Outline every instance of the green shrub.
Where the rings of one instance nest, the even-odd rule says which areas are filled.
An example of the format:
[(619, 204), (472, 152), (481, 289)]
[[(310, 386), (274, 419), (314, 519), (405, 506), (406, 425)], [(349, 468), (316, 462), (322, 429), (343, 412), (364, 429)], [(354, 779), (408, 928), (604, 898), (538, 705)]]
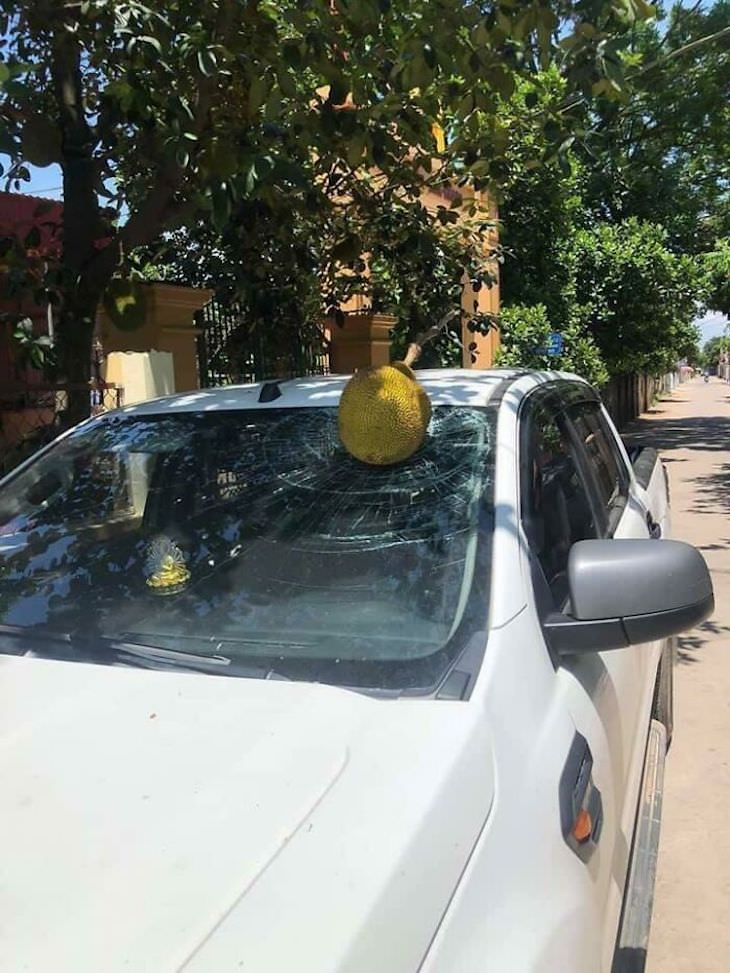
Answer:
[(556, 356), (548, 355), (545, 350), (553, 328), (544, 305), (539, 304), (532, 306), (517, 305), (503, 309), (500, 316), (501, 338), (502, 342), (496, 362), (499, 367), (512, 367), (573, 372), (595, 385), (603, 385), (608, 379), (608, 373), (595, 342), (575, 324), (570, 324), (561, 330), (563, 341), (563, 353)]

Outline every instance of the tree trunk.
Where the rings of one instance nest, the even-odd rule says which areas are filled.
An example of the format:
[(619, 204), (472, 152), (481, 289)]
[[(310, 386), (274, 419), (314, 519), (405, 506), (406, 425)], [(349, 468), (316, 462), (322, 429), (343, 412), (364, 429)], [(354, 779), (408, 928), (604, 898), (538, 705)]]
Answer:
[(65, 383), (69, 386), (67, 390), (67, 407), (65, 411), (63, 425), (67, 427), (88, 418), (91, 406), (90, 391), (92, 346), (97, 305), (95, 300), (85, 307), (80, 306), (80, 302), (67, 303), (62, 309), (59, 317), (57, 331), (57, 347), (60, 370)]
[(89, 416), (91, 407), (89, 387), (94, 326), (98, 304), (115, 266), (118, 251), (116, 247), (100, 252), (95, 244), (105, 234), (96, 185), (96, 169), (93, 155), (95, 139), (87, 121), (82, 88), (81, 46), (75, 33), (69, 29), (62, 13), (55, 25), (52, 46), (51, 70), (62, 137), (62, 166), (64, 190), (62, 272), (63, 285), (56, 333), (60, 377), (68, 387), (64, 425), (71, 425)]

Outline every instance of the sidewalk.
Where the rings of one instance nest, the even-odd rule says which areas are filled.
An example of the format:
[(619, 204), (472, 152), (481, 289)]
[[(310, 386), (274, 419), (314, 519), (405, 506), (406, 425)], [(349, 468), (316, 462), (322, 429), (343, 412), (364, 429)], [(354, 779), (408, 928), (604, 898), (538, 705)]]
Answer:
[(730, 386), (713, 377), (708, 384), (697, 378), (680, 387), (669, 400), (660, 403), (625, 432), (630, 440), (649, 442), (659, 447), (670, 474), (673, 536), (699, 546), (706, 558), (714, 578), (716, 609), (712, 618), (678, 640), (675, 673), (675, 732), (666, 768), (663, 820), (651, 940), (648, 957), (647, 973), (727, 973), (730, 969)]

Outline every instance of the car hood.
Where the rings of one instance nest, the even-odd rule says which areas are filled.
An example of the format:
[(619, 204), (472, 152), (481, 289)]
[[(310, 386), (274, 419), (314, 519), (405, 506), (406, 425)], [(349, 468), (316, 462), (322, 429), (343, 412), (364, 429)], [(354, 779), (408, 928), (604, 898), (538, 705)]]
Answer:
[(494, 792), (492, 758), (484, 720), (470, 704), (444, 701), (376, 699), (333, 687), (99, 666), (0, 656), (0, 953), (10, 968), (32, 971), (175, 970), (329, 971), (417, 970), (491, 808)]

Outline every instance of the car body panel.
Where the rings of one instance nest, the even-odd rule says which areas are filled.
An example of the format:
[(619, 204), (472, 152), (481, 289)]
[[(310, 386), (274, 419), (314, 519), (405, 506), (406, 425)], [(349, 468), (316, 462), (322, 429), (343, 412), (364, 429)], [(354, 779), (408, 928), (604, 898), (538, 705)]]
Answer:
[(492, 731), (497, 788), (491, 815), (422, 969), (423, 973), (472, 973), (486, 968), (514, 973), (564, 973), (569, 970), (593, 973), (597, 942), (601, 939), (598, 880), (599, 857), (605, 853), (601, 846), (588, 867), (570, 850), (561, 835), (558, 782), (576, 730), (561, 693), (556, 691), (555, 671), (546, 652), (534, 637), (539, 620), (531, 604), (493, 635), (470, 705), (479, 705)]
[[(620, 915), (660, 643), (556, 660), (544, 638), (534, 592), (528, 543), (520, 521), (520, 414), (527, 395), (549, 383), (586, 383), (558, 373), (438, 370), (417, 373), (434, 405), (483, 405), (498, 398), (492, 575), (488, 643), (467, 699), (376, 698), (344, 689), (287, 681), (237, 679), (0, 657), (2, 774), (11, 784), (0, 796), (3, 871), (13, 894), (2, 903), (1, 954), (22, 956), (27, 969), (238, 970), (361, 973), (473, 973), (486, 967), (517, 973), (609, 973)], [(180, 394), (122, 409), (129, 416), (181, 411), (335, 407), (348, 376), (279, 381), (280, 397), (259, 404), (262, 384)], [(594, 853), (583, 862), (562, 837), (558, 785), (577, 731), (589, 742), (606, 819)], [(649, 508), (668, 532), (669, 515), (660, 463), (646, 491), (638, 485), (619, 441), (631, 480), (630, 495), (614, 536), (646, 537)], [(44, 917), (44, 938), (36, 935), (39, 915)]]
[(415, 968), (426, 949), (491, 808), (494, 791), (491, 749), (486, 725), (470, 719), (469, 709), (456, 703), (379, 700), (345, 690), (303, 683), (226, 678), (3, 656), (0, 662), (3, 702), (0, 712), (2, 852), (0, 955), (18, 958), (25, 970), (177, 970), (190, 961), (192, 969), (231, 969), (282, 970), (295, 960), (298, 970), (365, 969), (368, 956), (383, 970)]

